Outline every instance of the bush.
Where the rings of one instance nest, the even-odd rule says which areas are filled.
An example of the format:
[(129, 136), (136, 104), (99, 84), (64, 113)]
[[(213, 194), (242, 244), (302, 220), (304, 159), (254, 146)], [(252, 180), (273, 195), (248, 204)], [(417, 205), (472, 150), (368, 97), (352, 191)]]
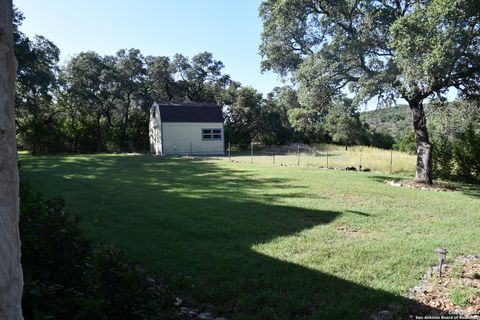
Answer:
[(413, 131), (408, 131), (400, 141), (392, 146), (397, 150), (403, 152), (407, 152), (410, 154), (416, 154), (416, 148), (415, 135)]
[(112, 247), (95, 245), (83, 238), (78, 225), (78, 220), (69, 215), (64, 209), (65, 203), (63, 199), (43, 200), (39, 194), (32, 191), (30, 186), (22, 183), (20, 189), (21, 207), (20, 231), (22, 242), (22, 264), (24, 272), (24, 294), (22, 304), (25, 319), (167, 319), (169, 308), (172, 304), (172, 298), (168, 288), (149, 276), (146, 271), (131, 263), (122, 252)]
[(457, 175), (467, 178), (480, 177), (480, 135), (475, 132), (470, 125), (466, 130), (458, 134), (458, 138), (453, 144), (453, 157), (457, 166)]
[(433, 162), (432, 160), (433, 168), (433, 174), (435, 178), (450, 178), (453, 173), (454, 165), (453, 153), (452, 149), (452, 143), (445, 137), (440, 137), (432, 139), (433, 151)]
[(385, 149), (392, 149), (392, 148), (395, 143), (395, 141), (393, 137), (387, 133), (372, 131), (373, 132), (369, 132), (367, 136), (368, 140), (368, 144), (373, 147)]
[(480, 107), (479, 102), (471, 101), (458, 101), (449, 103), (431, 103), (430, 108), (429, 128), (433, 145), (433, 155), (434, 175), (438, 178), (449, 178), (453, 177), (467, 179), (477, 178), (480, 177)]

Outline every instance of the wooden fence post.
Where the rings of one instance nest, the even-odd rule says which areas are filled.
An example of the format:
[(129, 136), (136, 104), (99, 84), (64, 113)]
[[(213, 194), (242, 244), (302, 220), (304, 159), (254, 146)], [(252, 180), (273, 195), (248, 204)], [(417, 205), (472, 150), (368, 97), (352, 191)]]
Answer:
[(251, 142), (251, 163), (253, 163), (253, 142)]
[(390, 159), (390, 175), (392, 172), (393, 157), (393, 150), (391, 150)]
[(359, 166), (359, 171), (363, 170), (362, 169), (362, 151), (364, 150), (360, 149), (360, 153)]
[(297, 166), (299, 166), (300, 160), (300, 147), (301, 146), (297, 145)]

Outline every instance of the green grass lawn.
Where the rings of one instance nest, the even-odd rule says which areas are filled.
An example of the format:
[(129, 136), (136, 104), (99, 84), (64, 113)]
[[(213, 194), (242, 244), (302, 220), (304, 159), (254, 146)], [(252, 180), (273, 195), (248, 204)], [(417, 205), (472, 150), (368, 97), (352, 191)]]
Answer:
[(70, 212), (81, 217), (84, 231), (97, 241), (114, 244), (126, 251), (131, 257), (153, 271), (166, 277), (182, 294), (201, 304), (213, 304), (219, 315), (224, 314), (231, 319), (358, 319), (380, 310), (392, 302), (409, 304), (401, 295), (416, 283), (428, 267), (436, 263), (435, 248), (442, 246), (449, 250), (449, 257), (480, 252), (480, 188), (471, 187), (462, 192), (433, 192), (388, 186), (384, 179), (409, 178), (376, 173), (335, 171), (304, 167), (290, 167), (230, 162), (223, 160), (203, 160), (125, 155), (37, 156), (21, 155), (22, 179), (28, 179), (37, 190), (48, 196), (63, 196)]

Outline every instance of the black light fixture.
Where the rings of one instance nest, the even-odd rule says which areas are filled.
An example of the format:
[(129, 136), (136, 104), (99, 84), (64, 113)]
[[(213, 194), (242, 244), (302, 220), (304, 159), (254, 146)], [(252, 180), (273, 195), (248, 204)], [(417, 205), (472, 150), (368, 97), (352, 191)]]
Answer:
[(437, 253), (439, 261), (439, 268), (438, 266), (439, 275), (440, 279), (442, 276), (442, 267), (446, 260), (446, 256), (448, 252), (448, 250), (444, 248), (438, 248), (434, 251)]

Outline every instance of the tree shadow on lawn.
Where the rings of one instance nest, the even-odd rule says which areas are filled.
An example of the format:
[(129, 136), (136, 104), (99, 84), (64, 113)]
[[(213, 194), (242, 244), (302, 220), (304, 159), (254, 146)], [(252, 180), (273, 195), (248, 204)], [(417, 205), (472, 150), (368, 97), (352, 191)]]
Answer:
[[(344, 212), (315, 210), (289, 206), (281, 201), (287, 197), (301, 197), (303, 188), (290, 185), (288, 181), (278, 178), (261, 178), (246, 170), (227, 169), (206, 161), (143, 157), (114, 157), (97, 162), (95, 157), (90, 161), (79, 164), (59, 162), (59, 166), (50, 172), (43, 162), (29, 175), (34, 178), (36, 172), (47, 176), (62, 190), (71, 190), (66, 195), (67, 203), (71, 210), (81, 216), (87, 229), (98, 239), (115, 244), (156, 272), (167, 276), (181, 291), (182, 296), (201, 305), (211, 304), (216, 313), (235, 319), (352, 319), (367, 318), (393, 302), (410, 306), (416, 303), (408, 299), (296, 264), (267, 256), (252, 249), (254, 245), (271, 243), (280, 238), (298, 234), (304, 230), (328, 224), (338, 218)], [(95, 193), (102, 193), (104, 205), (98, 206)], [(66, 172), (75, 176), (74, 181), (64, 178)], [(83, 194), (79, 199), (71, 196), (77, 193)], [(290, 250), (281, 245), (278, 250)], [(369, 215), (361, 212), (354, 212), (361, 215)], [(30, 169), (36, 164), (30, 163)]]
[(476, 198), (480, 198), (480, 182), (475, 182), (477, 183), (455, 183), (454, 186), (457, 190), (461, 191), (464, 194), (468, 196)]
[(406, 177), (397, 175), (398, 174), (385, 175), (387, 174), (377, 174), (369, 176), (368, 177), (368, 178), (377, 182), (385, 184), (387, 180), (388, 181), (397, 180), (403, 181), (404, 180), (408, 180)]

